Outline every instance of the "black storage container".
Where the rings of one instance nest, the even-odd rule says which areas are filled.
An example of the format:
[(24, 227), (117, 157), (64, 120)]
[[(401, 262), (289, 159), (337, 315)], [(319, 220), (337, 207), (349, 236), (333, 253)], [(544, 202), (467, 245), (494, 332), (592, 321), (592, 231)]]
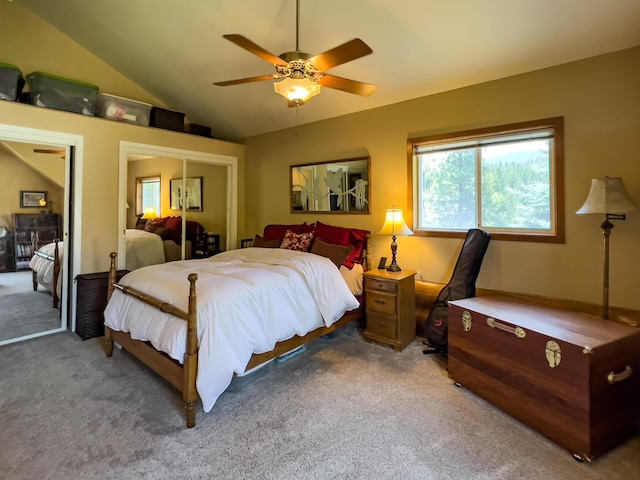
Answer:
[[(104, 335), (104, 309), (106, 308), (107, 300), (108, 280), (109, 272), (98, 272), (100, 273), (81, 274), (74, 277), (77, 284), (76, 323), (76, 333), (84, 340), (97, 337)], [(120, 270), (116, 272), (116, 280), (118, 281), (129, 271), (125, 270)]]
[(25, 81), (19, 68), (13, 65), (2, 63), (0, 61), (0, 100), (17, 101), (24, 85)]
[(32, 72), (26, 78), (30, 89), (29, 102), (33, 105), (54, 109), (93, 116), (95, 115), (96, 102), (99, 89), (96, 85), (78, 81), (41, 72)]
[(182, 132), (184, 131), (184, 124), (185, 114), (183, 113), (165, 109), (154, 106), (151, 108), (150, 121), (150, 126), (170, 130)]
[(207, 137), (211, 137), (211, 127), (201, 125), (193, 124), (184, 124), (184, 131), (187, 133)]

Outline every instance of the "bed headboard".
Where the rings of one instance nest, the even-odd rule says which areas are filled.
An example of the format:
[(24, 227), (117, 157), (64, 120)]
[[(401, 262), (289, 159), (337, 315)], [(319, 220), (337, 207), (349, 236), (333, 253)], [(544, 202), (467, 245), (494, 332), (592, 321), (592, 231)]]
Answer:
[(331, 255), (331, 247), (333, 246), (337, 256), (340, 247), (352, 247), (342, 264), (351, 269), (355, 263), (361, 263), (366, 270), (371, 270), (369, 247), (369, 241), (370, 232), (366, 230), (328, 225), (318, 221), (312, 224), (307, 223), (286, 225), (287, 224), (270, 224), (265, 227), (262, 236), (256, 234), (251, 245), (269, 248), (276, 248), (280, 247), (288, 231), (297, 236), (312, 234), (312, 238), (308, 251), (314, 251), (314, 242), (320, 238), (321, 242), (317, 242), (316, 246), (321, 243), (327, 257)]

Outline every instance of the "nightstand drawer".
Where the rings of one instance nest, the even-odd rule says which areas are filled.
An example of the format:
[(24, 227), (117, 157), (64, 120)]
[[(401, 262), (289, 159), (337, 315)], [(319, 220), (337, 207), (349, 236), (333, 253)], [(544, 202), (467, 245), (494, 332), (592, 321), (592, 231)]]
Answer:
[(366, 319), (367, 325), (367, 331), (373, 335), (390, 339), (395, 339), (397, 336), (397, 319), (368, 312), (367, 313)]
[(368, 292), (372, 290), (378, 290), (393, 293), (397, 292), (398, 281), (393, 281), (383, 280), (375, 278), (365, 278), (365, 290)]
[(393, 294), (381, 292), (374, 290), (366, 290), (366, 307), (367, 311), (371, 311), (387, 315), (397, 316), (397, 304), (396, 300), (397, 296)]

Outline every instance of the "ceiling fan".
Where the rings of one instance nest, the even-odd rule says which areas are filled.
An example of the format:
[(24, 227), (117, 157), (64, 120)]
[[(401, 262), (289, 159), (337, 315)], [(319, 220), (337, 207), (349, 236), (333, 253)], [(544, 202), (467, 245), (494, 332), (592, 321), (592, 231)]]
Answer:
[(240, 34), (231, 34), (223, 35), (224, 38), (275, 66), (276, 73), (221, 82), (213, 82), (218, 86), (228, 86), (259, 81), (284, 79), (274, 84), (275, 91), (289, 100), (289, 106), (298, 106), (318, 94), (322, 86), (362, 96), (369, 96), (374, 93), (377, 86), (325, 73), (329, 69), (365, 56), (372, 53), (372, 49), (360, 39), (356, 38), (339, 46), (314, 56), (299, 50), (299, 0), (296, 0), (296, 50), (284, 53), (278, 56), (274, 55)]

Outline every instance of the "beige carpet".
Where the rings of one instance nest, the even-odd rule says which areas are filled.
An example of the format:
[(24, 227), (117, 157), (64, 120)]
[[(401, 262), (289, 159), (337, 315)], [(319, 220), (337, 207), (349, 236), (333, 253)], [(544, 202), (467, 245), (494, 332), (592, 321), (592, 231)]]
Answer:
[(0, 274), (0, 341), (8, 340), (59, 328), (61, 324), (60, 309), (54, 309), (52, 305), (52, 295), (41, 286), (34, 293), (32, 283), (32, 271), (24, 271), (4, 273)]
[(173, 389), (120, 350), (110, 359), (105, 358), (98, 338), (82, 342), (74, 333), (58, 334), (0, 348), (0, 479), (363, 479), (522, 479), (601, 480), (640, 478), (640, 441), (637, 437), (590, 464), (577, 463), (570, 454), (464, 389), (453, 386), (439, 357), (423, 355), (419, 340), (400, 353), (363, 341), (357, 328), (348, 326), (333, 339), (319, 339), (308, 346), (305, 352), (235, 381), (208, 415), (198, 408), (196, 428), (185, 430), (181, 399)]

